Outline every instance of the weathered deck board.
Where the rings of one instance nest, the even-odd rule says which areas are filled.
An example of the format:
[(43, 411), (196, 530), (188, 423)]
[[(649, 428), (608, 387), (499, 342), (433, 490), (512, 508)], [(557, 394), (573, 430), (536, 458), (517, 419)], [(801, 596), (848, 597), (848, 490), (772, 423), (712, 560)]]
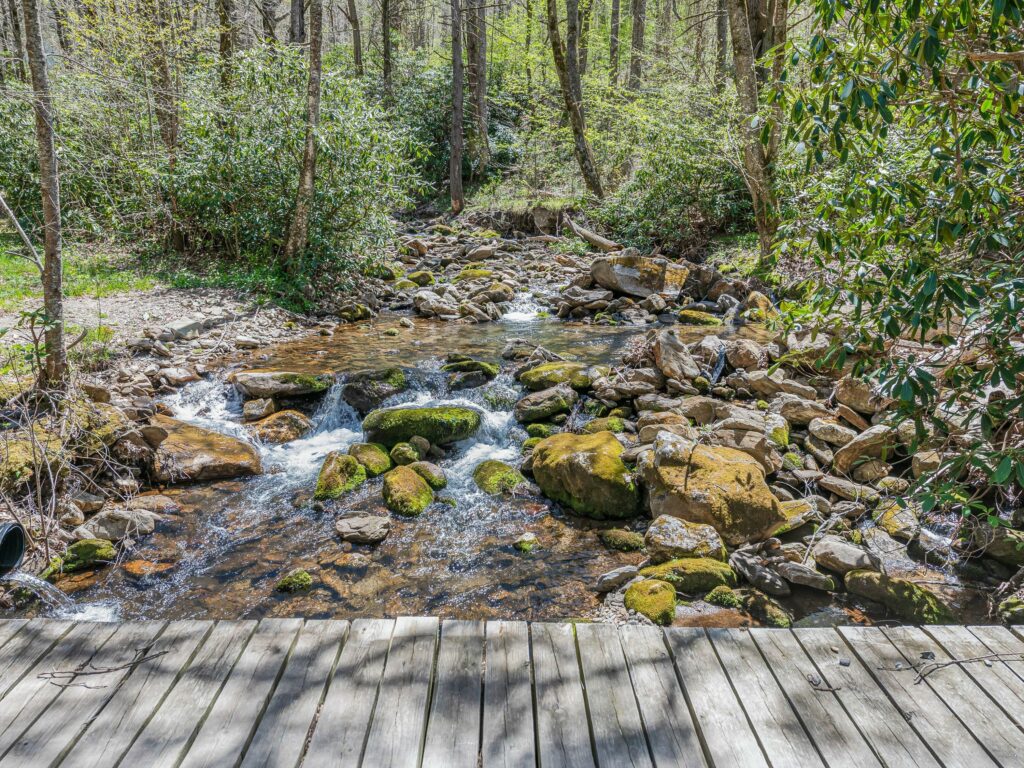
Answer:
[[(595, 624), (536, 624), (404, 618), (393, 620), (307, 620), (131, 622), (119, 625), (32, 620), (0, 623), (0, 768), (99, 768), (251, 766), (339, 768), (556, 768), (560, 766), (674, 768), (797, 766), (914, 768), (1018, 766), (1024, 753), (1024, 658), (1024, 637), (1003, 627), (970, 627), (712, 630)], [(931, 652), (940, 661), (980, 659), (942, 667), (918, 683), (912, 665)], [(51, 672), (81, 673), (51, 681)]]

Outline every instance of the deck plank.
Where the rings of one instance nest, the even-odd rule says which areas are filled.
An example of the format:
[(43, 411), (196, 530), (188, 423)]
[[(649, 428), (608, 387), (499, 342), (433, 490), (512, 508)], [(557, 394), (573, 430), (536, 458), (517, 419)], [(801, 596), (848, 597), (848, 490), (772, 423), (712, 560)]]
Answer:
[(197, 652), (126, 753), (120, 764), (130, 768), (141, 766), (148, 768), (173, 768), (182, 757), (190, 742), (256, 627), (256, 621), (239, 621), (235, 622), (217, 622)]
[(0, 621), (0, 648), (19, 631), (29, 623), (27, 619), (4, 619)]
[(483, 768), (528, 768), (536, 765), (535, 721), (533, 705), (532, 676), (528, 626), (525, 622), (489, 621), (486, 626), (484, 691), (481, 757)]
[(576, 625), (577, 640), (594, 745), (598, 765), (603, 767), (617, 767), (653, 768), (642, 720), (618, 633), (614, 625), (594, 623)]
[(236, 663), (179, 768), (219, 768), (236, 763), (241, 748), (248, 744), (277, 684), (296, 637), (303, 624), (302, 619), (263, 619)]
[(996, 764), (967, 729), (928, 685), (914, 685), (914, 675), (905, 671), (892, 671), (898, 662), (906, 667), (907, 661), (878, 629), (862, 627), (843, 627), (838, 631), (877, 683), (887, 694), (901, 714), (948, 768), (977, 768)]
[(532, 642), (535, 680), (537, 740), (541, 768), (591, 768), (596, 765), (592, 750), (585, 699), (582, 687), (573, 624), (536, 623), (532, 625)]
[(810, 681), (819, 677), (814, 663), (806, 654), (794, 635), (786, 631), (757, 628), (749, 632), (794, 710), (796, 710), (829, 768), (865, 768), (882, 765), (838, 699), (837, 692), (831, 692), (819, 686), (817, 691)]
[(0, 761), (5, 768), (40, 768), (56, 764), (107, 701), (115, 695), (121, 682), (131, 671), (131, 664), (146, 656), (165, 624), (161, 622), (131, 622), (119, 626), (93, 656), (87, 669), (91, 674), (71, 680), (35, 723), (22, 734)]
[(358, 619), (353, 621), (330, 683), (307, 753), (302, 764), (303, 768), (330, 768), (358, 766), (361, 760), (385, 665), (395, 621), (391, 620)]
[(733, 768), (763, 768), (768, 765), (756, 736), (740, 704), (707, 636), (702, 629), (670, 628), (664, 631), (675, 667), (692, 708), (705, 750), (715, 766), (729, 766)]
[(43, 656), (74, 626), (74, 622), (68, 621), (34, 620), (0, 649), (0, 701), (8, 693), (37, 662)]
[[(971, 627), (967, 630), (977, 637), (994, 653), (1024, 655), (1024, 642), (1007, 628), (1002, 626), (989, 625)], [(1024, 659), (1020, 660), (1004, 660), (994, 665), (999, 669), (1006, 669), (1015, 675), (1019, 681), (1024, 681)], [(1003, 675), (1004, 680), (1008, 679)]]
[(60, 764), (76, 768), (106, 768), (117, 763), (130, 746), (139, 732), (160, 704), (213, 626), (213, 621), (176, 621), (170, 623), (150, 649), (151, 661), (138, 665), (91, 722)]
[(403, 617), (396, 620), (377, 704), (371, 724), (362, 765), (367, 766), (416, 766), (422, 753), (433, 672), (434, 658), (439, 623), (436, 618), (416, 617)]
[(484, 637), (485, 627), (482, 621), (449, 621), (442, 622), (436, 665), (434, 689), (427, 726), (423, 762), (424, 768), (476, 768), (479, 764), (484, 658)]

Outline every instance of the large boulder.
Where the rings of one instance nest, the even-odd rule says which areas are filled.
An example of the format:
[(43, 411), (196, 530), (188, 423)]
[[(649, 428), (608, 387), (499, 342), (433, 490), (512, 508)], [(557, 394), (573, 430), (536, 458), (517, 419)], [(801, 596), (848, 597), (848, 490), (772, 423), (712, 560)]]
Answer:
[(367, 441), (381, 443), (390, 447), (402, 442), (407, 442), (414, 436), (421, 436), (434, 445), (446, 445), (468, 438), (476, 432), (481, 422), (480, 412), (470, 408), (456, 407), (421, 407), (417, 408), (394, 408), (374, 411), (365, 418), (362, 425)]
[(670, 560), (684, 558), (710, 558), (724, 561), (726, 557), (726, 550), (721, 538), (715, 528), (707, 524), (695, 523), (667, 515), (661, 515), (654, 520), (645, 533), (644, 542), (652, 562), (656, 564)]
[(401, 368), (392, 367), (380, 370), (363, 371), (348, 375), (342, 388), (342, 398), (361, 415), (365, 415), (382, 404), (386, 399), (405, 390), (408, 384), (406, 375)]
[(765, 480), (764, 470), (759, 462), (742, 452), (722, 446), (707, 446), (667, 433), (661, 433), (652, 449), (640, 454), (638, 472), (646, 488), (651, 517), (666, 515), (713, 526), (729, 545), (736, 546), (766, 538), (788, 522)]
[(335, 499), (361, 485), (367, 478), (366, 468), (353, 456), (336, 451), (332, 451), (327, 455), (319, 473), (313, 498), (320, 499)]
[(678, 331), (674, 328), (669, 328), (661, 331), (657, 334), (652, 349), (656, 365), (666, 378), (681, 381), (697, 378), (701, 373), (700, 368), (690, 353), (686, 343), (680, 338)]
[(280, 444), (295, 440), (303, 436), (312, 429), (312, 423), (308, 417), (296, 410), (282, 410), (246, 427), (250, 434), (264, 443), (273, 444)]
[(383, 497), (385, 504), (389, 510), (406, 517), (415, 517), (422, 513), (434, 500), (434, 494), (429, 484), (414, 470), (408, 466), (399, 466), (384, 475), (383, 489)]
[(166, 430), (167, 436), (156, 451), (154, 459), (154, 476), (160, 483), (179, 483), (226, 479), (259, 474), (262, 470), (260, 456), (252, 445), (236, 438), (192, 425), (166, 416), (158, 415), (151, 418), (151, 424)]
[(246, 371), (233, 374), (230, 379), (246, 400), (261, 398), (284, 398), (315, 394), (325, 392), (334, 383), (334, 377), (329, 374), (312, 374), (283, 371)]
[(898, 617), (909, 622), (924, 624), (934, 624), (953, 623), (954, 615), (948, 606), (932, 592), (910, 581), (869, 570), (855, 570), (846, 574), (845, 579), (846, 588), (851, 593), (885, 605)]
[(518, 378), (524, 386), (533, 391), (540, 391), (566, 382), (575, 389), (582, 390), (588, 389), (592, 385), (593, 378), (587, 365), (577, 362), (548, 362), (529, 369), (521, 373)]
[(673, 585), (678, 592), (689, 594), (708, 592), (719, 586), (736, 587), (737, 577), (730, 565), (719, 560), (708, 558), (680, 558), (640, 569), (640, 575), (647, 578), (663, 580)]
[(591, 435), (557, 434), (543, 440), (535, 446), (533, 454), (533, 471), (535, 479), (545, 495), (563, 504), (581, 515), (597, 519), (615, 519), (631, 517), (638, 513), (639, 494), (630, 472), (620, 458), (624, 448), (611, 432), (599, 432)]
[(628, 248), (620, 252), (600, 257), (593, 261), (591, 267), (591, 275), (595, 283), (614, 292), (643, 298), (655, 293), (677, 295), (682, 288), (689, 274), (689, 269), (685, 266), (672, 263), (664, 259), (643, 256), (634, 249)]
[(550, 388), (529, 394), (518, 401), (514, 408), (513, 414), (517, 421), (524, 422), (533, 422), (545, 420), (555, 415), (568, 412), (576, 403), (579, 399), (578, 393), (567, 383), (562, 383)]

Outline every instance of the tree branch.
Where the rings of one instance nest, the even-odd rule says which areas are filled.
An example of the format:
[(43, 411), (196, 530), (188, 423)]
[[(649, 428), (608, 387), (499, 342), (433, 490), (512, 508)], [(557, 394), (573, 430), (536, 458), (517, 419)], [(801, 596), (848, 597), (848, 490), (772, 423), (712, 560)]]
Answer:
[(22, 257), (34, 264), (41, 275), (43, 274), (43, 266), (37, 251), (29, 238), (21, 226), (12, 210), (6, 202), (2, 194), (0, 194), (0, 211), (9, 219), (26, 248), (28, 255), (22, 254)]

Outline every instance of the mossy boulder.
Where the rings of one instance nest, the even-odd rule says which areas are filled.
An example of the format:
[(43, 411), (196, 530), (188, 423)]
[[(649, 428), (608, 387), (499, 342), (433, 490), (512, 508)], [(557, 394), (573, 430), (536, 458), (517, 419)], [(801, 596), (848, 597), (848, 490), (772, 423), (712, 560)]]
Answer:
[(454, 282), (460, 282), (493, 277), (493, 271), (487, 269), (465, 268), (458, 273), (454, 279)]
[(448, 362), (442, 366), (442, 371), (453, 373), (471, 373), (478, 372), (484, 375), (488, 379), (493, 379), (498, 375), (500, 368), (495, 364), (479, 360), (467, 359), (462, 359), (452, 362)]
[(533, 471), (535, 479), (545, 495), (584, 516), (599, 519), (620, 519), (636, 516), (639, 506), (639, 492), (631, 474), (621, 459), (623, 447), (611, 432), (601, 432), (591, 435), (557, 434), (543, 440), (533, 450)]
[(335, 378), (330, 374), (313, 374), (285, 371), (246, 371), (233, 374), (230, 379), (245, 399), (272, 398), (286, 398), (317, 394), (324, 392), (332, 386)]
[(792, 618), (782, 605), (772, 598), (757, 590), (752, 590), (747, 596), (744, 604), (747, 611), (766, 626), (776, 628), (790, 628), (792, 624)]
[(294, 569), (277, 581), (275, 587), (276, 591), (290, 593), (309, 590), (312, 586), (313, 582), (312, 576), (305, 569)]
[(846, 574), (845, 579), (846, 588), (851, 593), (884, 605), (900, 618), (909, 622), (924, 624), (952, 623), (955, 619), (952, 611), (940, 598), (930, 591), (908, 580), (867, 570), (854, 570)]
[(651, 565), (640, 570), (641, 575), (669, 582), (680, 592), (691, 594), (707, 592), (719, 586), (733, 587), (737, 585), (737, 576), (728, 564), (711, 558), (680, 558), (656, 565)]
[(598, 432), (607, 431), (614, 433), (624, 433), (626, 429), (624, 420), (618, 417), (604, 417), (594, 419), (586, 424), (582, 430), (585, 434), (593, 434)]
[(236, 438), (157, 414), (149, 423), (166, 431), (167, 436), (157, 448), (154, 464), (154, 476), (160, 483), (191, 482), (225, 479), (258, 474), (263, 471), (259, 453), (252, 445)]
[(673, 622), (675, 616), (676, 600), (676, 591), (672, 584), (654, 578), (635, 582), (627, 587), (624, 597), (625, 607), (646, 617), (656, 624), (667, 626)]
[(598, 536), (602, 543), (610, 549), (623, 552), (630, 552), (639, 551), (644, 548), (644, 537), (639, 533), (619, 528), (604, 529), (599, 532)]
[(354, 443), (349, 447), (348, 452), (353, 457), (364, 467), (367, 477), (375, 477), (383, 474), (392, 468), (393, 464), (385, 447), (379, 444), (371, 443)]
[(999, 617), (1003, 622), (1013, 625), (1024, 625), (1024, 597), (1018, 596), (1012, 596), (1000, 602), (997, 609)]
[(725, 608), (738, 609), (742, 607), (743, 603), (741, 598), (731, 587), (724, 585), (719, 585), (705, 595), (704, 600), (710, 604)]
[(534, 423), (526, 425), (526, 430), (529, 437), (541, 438), (545, 438), (557, 433), (559, 430), (559, 426), (549, 423)]
[(402, 279), (396, 281), (393, 286), (397, 291), (410, 290), (418, 288), (417, 284), (407, 279)]
[(681, 324), (687, 325), (713, 327), (722, 325), (723, 321), (718, 316), (705, 312), (697, 310), (681, 310), (678, 314), (678, 319)]
[(434, 445), (446, 445), (468, 438), (476, 432), (481, 422), (480, 413), (473, 409), (460, 407), (420, 407), (416, 408), (393, 408), (374, 411), (364, 419), (362, 426), (368, 441), (381, 443), (387, 446), (393, 446), (400, 442), (407, 442), (412, 436), (422, 436)]
[(586, 390), (591, 386), (593, 379), (589, 372), (589, 367), (583, 363), (558, 361), (545, 363), (520, 373), (519, 379), (524, 386), (531, 390), (536, 391), (547, 389), (561, 383), (567, 383), (576, 390)]
[(321, 500), (338, 498), (344, 494), (353, 490), (367, 480), (367, 470), (354, 456), (337, 451), (333, 451), (327, 455), (319, 473), (314, 498)]
[(283, 410), (272, 414), (248, 426), (249, 433), (264, 443), (273, 444), (280, 444), (295, 440), (303, 436), (312, 429), (312, 423), (308, 417), (296, 410)]
[(388, 509), (400, 515), (407, 517), (419, 516), (434, 500), (433, 491), (428, 483), (414, 470), (408, 466), (399, 466), (384, 475), (383, 492), (383, 499)]
[(526, 483), (526, 479), (518, 469), (504, 462), (492, 459), (484, 461), (475, 468), (473, 474), (474, 481), (481, 490), (490, 495), (497, 495), (514, 492), (517, 487)]
[(407, 466), (421, 476), (433, 490), (440, 490), (446, 487), (448, 483), (447, 478), (443, 470), (438, 466), (430, 462), (422, 461), (416, 461)]
[(376, 408), (388, 398), (400, 393), (408, 387), (408, 378), (403, 370), (397, 366), (376, 370), (360, 371), (347, 376), (341, 392), (343, 400), (355, 409), (359, 414), (364, 415)]
[(411, 464), (424, 458), (417, 447), (407, 442), (402, 442), (395, 445), (390, 451), (389, 456), (392, 462), (398, 466)]
[(117, 551), (112, 541), (102, 539), (89, 538), (77, 541), (71, 544), (62, 556), (52, 558), (48, 566), (41, 574), (41, 578), (49, 579), (58, 574), (79, 571), (95, 566), (114, 562), (117, 557)]
[(435, 284), (435, 279), (432, 273), (424, 270), (420, 270), (408, 274), (407, 279), (411, 282), (420, 287), (428, 286)]
[(546, 389), (526, 395), (516, 403), (513, 412), (517, 421), (524, 423), (542, 421), (547, 421), (558, 414), (567, 413), (579, 400), (579, 395), (569, 384), (563, 383)]

